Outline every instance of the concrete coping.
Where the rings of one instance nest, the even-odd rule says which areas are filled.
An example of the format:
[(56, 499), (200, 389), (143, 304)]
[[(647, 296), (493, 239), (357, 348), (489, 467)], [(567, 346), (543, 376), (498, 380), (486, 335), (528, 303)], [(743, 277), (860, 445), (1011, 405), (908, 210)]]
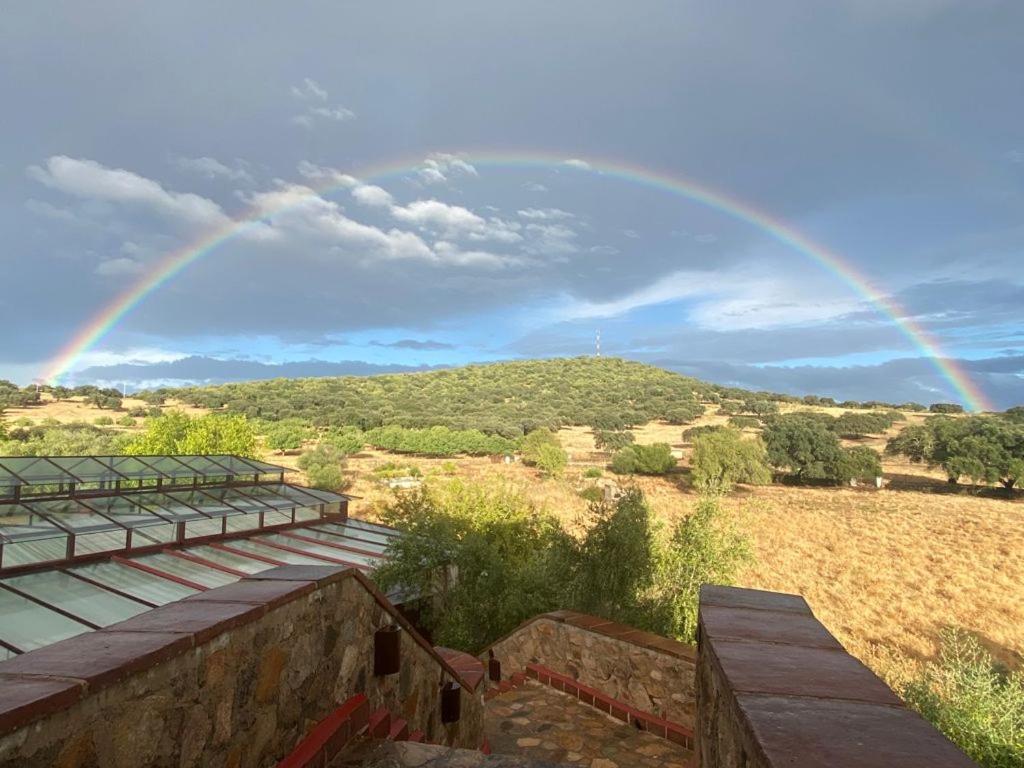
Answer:
[[(907, 707), (886, 684), (847, 651), (814, 616), (806, 602), (798, 596), (719, 586), (704, 586), (700, 596), (698, 643), (700, 675), (709, 670), (721, 698), (713, 708), (720, 713), (731, 712), (743, 742), (751, 745), (760, 758), (751, 765), (847, 768), (969, 768), (977, 765), (928, 722)], [(697, 704), (700, 738), (706, 738), (712, 715), (699, 687)]]
[(226, 632), (256, 620), (279, 607), (345, 579), (355, 579), (385, 611), (439, 666), (444, 672), (472, 693), (481, 681), (475, 676), (467, 681), (463, 665), (457, 668), (429, 644), (362, 572), (345, 566), (283, 565), (142, 613), (122, 622), (95, 631), (91, 631), (0, 662), (0, 735), (40, 720), (114, 684), (191, 651)]

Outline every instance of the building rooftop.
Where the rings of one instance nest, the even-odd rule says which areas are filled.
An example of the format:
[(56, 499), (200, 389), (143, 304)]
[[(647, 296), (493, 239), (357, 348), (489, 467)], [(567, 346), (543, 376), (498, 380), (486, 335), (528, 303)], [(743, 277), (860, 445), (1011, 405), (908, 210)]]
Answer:
[(0, 457), (0, 486), (14, 478), (16, 493), (0, 494), (0, 654), (0, 661), (85, 632), (105, 627), (149, 610), (281, 565), (347, 565), (367, 572), (383, 559), (388, 541), (397, 534), (389, 528), (347, 518), (347, 496), (284, 483), (285, 468), (234, 456), (126, 456), (118, 457)]

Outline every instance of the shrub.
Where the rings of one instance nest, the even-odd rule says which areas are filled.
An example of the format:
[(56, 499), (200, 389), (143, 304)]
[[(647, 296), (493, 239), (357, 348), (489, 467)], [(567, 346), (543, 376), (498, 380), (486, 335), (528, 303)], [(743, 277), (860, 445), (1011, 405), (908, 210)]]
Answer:
[(675, 468), (677, 463), (669, 445), (664, 443), (658, 443), (649, 445), (635, 445), (622, 449), (613, 456), (611, 467), (612, 471), (619, 474), (634, 474), (657, 475), (665, 474)]
[(741, 567), (752, 559), (748, 541), (736, 529), (720, 505), (716, 495), (703, 495), (692, 514), (680, 521), (672, 533), (659, 558), (652, 593), (648, 604), (652, 613), (658, 617), (658, 627), (654, 630), (692, 644), (696, 639), (699, 588), (706, 583), (728, 585), (733, 583)]
[(365, 439), (363, 434), (359, 429), (340, 432), (333, 431), (329, 432), (322, 438), (321, 442), (332, 445), (345, 455), (352, 455), (361, 452), (365, 445)]
[(591, 505), (590, 511), (595, 520), (579, 546), (573, 592), (570, 602), (579, 610), (643, 628), (651, 627), (652, 618), (643, 611), (643, 596), (652, 584), (656, 561), (655, 541), (650, 511), (639, 489), (629, 489), (614, 503), (598, 503)]
[(1011, 674), (999, 669), (977, 640), (962, 631), (946, 630), (942, 636), (942, 644), (937, 661), (928, 663), (918, 676), (903, 686), (901, 693), (905, 700), (985, 768), (1009, 768), (1024, 765), (1024, 673), (1018, 671)]
[(425, 603), (420, 618), (438, 644), (476, 651), (532, 616), (562, 607), (566, 575), (571, 572), (572, 541), (553, 516), (534, 508), (520, 492), (504, 484), (475, 485), (454, 480), (438, 487), (427, 486), (402, 495), (382, 511), (383, 520), (404, 532), (390, 544), (390, 559), (377, 569), (373, 578), (384, 591), (400, 585), (434, 597)]
[(394, 452), (430, 456), (484, 455), (510, 452), (514, 447), (514, 441), (495, 435), (489, 435), (475, 429), (459, 430), (441, 426), (425, 428), (409, 428), (393, 425), (372, 428), (363, 434), (365, 443), (379, 449)]
[(588, 467), (583, 473), (583, 478), (594, 479), (602, 477), (603, 473), (601, 469), (597, 467)]
[(257, 440), (254, 426), (242, 415), (211, 414), (193, 418), (180, 411), (169, 411), (156, 418), (147, 419), (143, 433), (132, 438), (126, 447), (126, 453), (151, 454), (184, 454), (191, 455), (214, 454), (232, 454), (257, 459)]
[(761, 425), (761, 421), (757, 416), (741, 415), (729, 417), (728, 425), (737, 429), (754, 428), (759, 428)]
[(128, 411), (128, 415), (132, 417), (139, 418), (144, 418), (150, 415), (150, 409), (146, 407), (142, 406), (137, 406), (132, 408)]
[(738, 430), (726, 429), (702, 435), (695, 440), (691, 462), (693, 482), (699, 488), (710, 491), (727, 492), (735, 483), (764, 484), (771, 482), (771, 473), (767, 463), (767, 454), (761, 439), (746, 440)]
[(109, 426), (114, 424), (114, 419), (110, 416), (99, 416), (94, 419), (93, 423), (98, 426)]
[[(683, 441), (691, 442), (702, 435), (711, 433), (723, 430), (725, 427), (718, 425), (700, 425), (702, 426), (693, 427), (683, 431), (682, 436)], [(750, 418), (748, 417), (734, 417), (737, 418)]]
[(960, 414), (964, 413), (965, 408), (961, 405), (952, 403), (933, 403), (928, 407), (929, 412), (939, 414)]
[(604, 499), (604, 492), (599, 486), (591, 485), (581, 489), (578, 493), (579, 497), (592, 504), (602, 502)]
[(539, 429), (531, 432), (522, 439), (520, 444), (524, 461), (536, 467), (544, 474), (550, 476), (557, 476), (561, 474), (568, 461), (568, 457), (556, 435), (547, 429)]
[(310, 485), (315, 488), (332, 491), (342, 490), (347, 485), (344, 474), (345, 460), (345, 455), (331, 444), (321, 444), (299, 456), (298, 465), (306, 474)]
[(116, 423), (120, 426), (130, 428), (136, 426), (136, 420), (130, 415), (124, 415), (117, 419)]
[(267, 448), (282, 452), (301, 448), (304, 442), (314, 437), (314, 432), (311, 427), (296, 419), (289, 419), (268, 424), (266, 428), (265, 444)]
[(635, 437), (632, 432), (626, 431), (597, 430), (594, 434), (595, 438), (595, 444), (598, 449), (614, 452), (626, 447), (634, 443)]

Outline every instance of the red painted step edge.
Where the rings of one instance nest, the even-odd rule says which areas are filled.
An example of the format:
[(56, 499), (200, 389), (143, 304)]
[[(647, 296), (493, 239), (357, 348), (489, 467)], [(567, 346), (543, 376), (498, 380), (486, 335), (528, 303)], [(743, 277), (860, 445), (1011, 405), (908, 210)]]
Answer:
[[(640, 729), (669, 740), (690, 750), (694, 749), (694, 735), (692, 729), (682, 724), (667, 720), (651, 713), (640, 710), (581, 683), (570, 677), (556, 672), (542, 665), (531, 663), (526, 666), (525, 677), (531, 678), (577, 698), (581, 702), (592, 706)], [(504, 680), (499, 688), (502, 693), (507, 690)]]
[(392, 721), (387, 738), (394, 741), (403, 741), (408, 739), (409, 734), (408, 721), (398, 718)]
[(299, 743), (291, 753), (277, 764), (278, 768), (305, 768), (322, 765), (336, 756), (354, 734), (366, 724), (368, 718), (369, 704), (365, 694), (358, 694), (349, 699), (317, 724)]
[(388, 710), (381, 708), (376, 711), (369, 716), (368, 725), (368, 731), (370, 736), (376, 738), (385, 738), (389, 734), (391, 722), (390, 720), (391, 716)]

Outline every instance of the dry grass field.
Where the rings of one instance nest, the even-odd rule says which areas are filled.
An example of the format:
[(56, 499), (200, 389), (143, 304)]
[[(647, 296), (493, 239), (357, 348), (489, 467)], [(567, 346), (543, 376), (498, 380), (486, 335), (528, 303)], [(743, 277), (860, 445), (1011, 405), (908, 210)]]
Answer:
[[(900, 677), (919, 661), (934, 655), (939, 631), (950, 624), (970, 630), (1002, 661), (1012, 666), (1024, 665), (1024, 501), (948, 492), (941, 474), (901, 461), (886, 460), (884, 489), (813, 488), (778, 485), (738, 489), (724, 501), (750, 539), (755, 558), (740, 578), (741, 585), (803, 594), (826, 625), (855, 655), (892, 680)], [(559, 436), (571, 456), (564, 478), (546, 481), (524, 464), (498, 465), (485, 458), (431, 459), (368, 451), (348, 460), (354, 513), (372, 518), (393, 494), (372, 471), (387, 463), (415, 466), (427, 477), (502, 478), (519, 486), (531, 499), (559, 516), (571, 529), (585, 523), (588, 504), (577, 493), (593, 481), (581, 477), (587, 467), (603, 467), (609, 457), (595, 449), (591, 432), (585, 428), (563, 429)], [(682, 473), (662, 478), (638, 478), (633, 481), (643, 489), (657, 517), (669, 524), (690, 513), (697, 499), (684, 477), (690, 447), (682, 439), (683, 427), (655, 423), (635, 430), (639, 443), (668, 442), (681, 458)], [(45, 419), (90, 421), (103, 413), (79, 403), (62, 402), (5, 414), (8, 423), (27, 416), (37, 423)], [(298, 456), (267, 453), (266, 460), (295, 468)], [(721, 423), (725, 418), (708, 414), (699, 423)], [(861, 442), (882, 449), (884, 436)], [(910, 414), (910, 424), (924, 417)], [(601, 482), (617, 478), (606, 472)]]

